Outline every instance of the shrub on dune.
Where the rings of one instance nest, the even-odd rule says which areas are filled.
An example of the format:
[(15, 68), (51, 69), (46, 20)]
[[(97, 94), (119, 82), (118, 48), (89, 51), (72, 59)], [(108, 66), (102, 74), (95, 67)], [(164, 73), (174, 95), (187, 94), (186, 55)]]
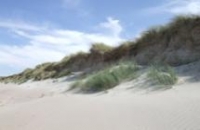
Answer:
[(175, 72), (172, 67), (171, 67), (167, 65), (162, 66), (158, 65), (151, 65), (150, 69), (149, 70), (148, 75), (147, 75), (149, 79), (159, 84), (164, 85), (174, 85), (177, 81), (177, 76)]
[(72, 88), (77, 88), (82, 92), (89, 93), (102, 91), (107, 90), (114, 87), (122, 82), (122, 81), (135, 78), (137, 74), (136, 75), (137, 67), (135, 64), (120, 64), (120, 65), (107, 68), (107, 69), (100, 71), (87, 77), (85, 80), (79, 81), (77, 83), (73, 84)]

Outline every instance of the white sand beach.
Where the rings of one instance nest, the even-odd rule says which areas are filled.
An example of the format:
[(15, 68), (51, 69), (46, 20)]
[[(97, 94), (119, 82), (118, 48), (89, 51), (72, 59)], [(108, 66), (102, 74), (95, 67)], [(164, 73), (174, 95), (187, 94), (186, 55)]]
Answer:
[(67, 82), (54, 82), (51, 80), (42, 81), (33, 83), (27, 83), (20, 85), (6, 84), (8, 85), (0, 84), (0, 130), (199, 130), (200, 128), (200, 83), (196, 82), (193, 83), (185, 82), (175, 86), (172, 89), (155, 91), (138, 90), (134, 89), (128, 89), (128, 83), (121, 84), (115, 88), (110, 90), (106, 93), (91, 94), (87, 95), (81, 94), (74, 94), (70, 92), (63, 93), (68, 87)]

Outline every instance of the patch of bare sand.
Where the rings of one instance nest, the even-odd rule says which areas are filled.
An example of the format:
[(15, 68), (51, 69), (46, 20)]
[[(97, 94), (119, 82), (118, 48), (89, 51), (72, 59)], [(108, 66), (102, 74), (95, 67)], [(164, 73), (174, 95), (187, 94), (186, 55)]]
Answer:
[[(0, 102), (7, 102), (0, 106), (0, 130), (67, 130), (65, 129), (74, 130), (151, 130), (196, 130), (200, 129), (200, 83), (186, 83), (176, 86), (172, 89), (157, 92), (145, 93), (133, 92), (129, 90), (123, 89), (123, 84), (105, 94), (79, 95), (68, 93), (62, 93), (56, 89), (53, 89), (53, 83), (49, 81), (44, 82), (31, 83), (22, 86), (10, 85), (1, 85), (0, 90)], [(57, 87), (61, 86), (62, 90), (65, 86), (61, 83), (54, 83)]]

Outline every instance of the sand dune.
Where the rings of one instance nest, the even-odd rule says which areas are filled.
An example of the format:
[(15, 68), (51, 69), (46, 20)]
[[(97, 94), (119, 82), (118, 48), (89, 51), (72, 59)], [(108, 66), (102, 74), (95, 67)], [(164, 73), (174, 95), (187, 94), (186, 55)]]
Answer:
[(0, 130), (75, 130), (196, 130), (200, 129), (200, 94), (199, 96), (200, 88), (200, 83), (186, 83), (177, 85), (170, 89), (163, 91), (156, 91), (148, 92), (143, 90), (139, 91), (131, 90), (127, 89), (128, 83), (122, 84), (106, 93), (102, 93), (86, 95), (67, 93), (63, 93), (68, 87), (65, 82), (60, 82), (56, 83), (50, 80), (40, 82), (28, 83), (19, 86), (10, 84), (6, 85), (0, 84)]

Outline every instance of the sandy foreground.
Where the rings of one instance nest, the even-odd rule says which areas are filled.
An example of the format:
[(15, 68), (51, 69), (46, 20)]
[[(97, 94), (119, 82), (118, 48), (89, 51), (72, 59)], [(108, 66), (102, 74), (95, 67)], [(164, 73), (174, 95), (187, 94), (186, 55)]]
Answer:
[(68, 86), (68, 81), (64, 81), (55, 82), (51, 80), (50, 80), (40, 82), (26, 83), (20, 86), (11, 84), (8, 85), (0, 84), (0, 130), (200, 130), (200, 83), (186, 83), (175, 86), (171, 89), (166, 90), (152, 91), (129, 89), (127, 88), (128, 84), (122, 84), (106, 93), (90, 94), (92, 95), (74, 94), (69, 92), (64, 93)]

